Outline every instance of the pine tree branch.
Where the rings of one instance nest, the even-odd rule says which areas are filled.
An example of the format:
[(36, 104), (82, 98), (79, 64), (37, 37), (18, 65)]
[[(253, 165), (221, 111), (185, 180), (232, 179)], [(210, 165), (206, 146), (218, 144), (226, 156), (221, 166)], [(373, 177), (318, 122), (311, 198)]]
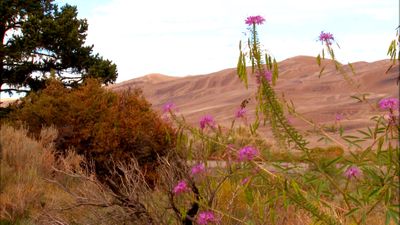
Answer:
[(0, 92), (13, 92), (11, 91), (19, 92), (23, 92), (27, 93), (31, 91), (29, 90), (25, 90), (13, 88), (9, 88), (5, 89), (1, 89)]

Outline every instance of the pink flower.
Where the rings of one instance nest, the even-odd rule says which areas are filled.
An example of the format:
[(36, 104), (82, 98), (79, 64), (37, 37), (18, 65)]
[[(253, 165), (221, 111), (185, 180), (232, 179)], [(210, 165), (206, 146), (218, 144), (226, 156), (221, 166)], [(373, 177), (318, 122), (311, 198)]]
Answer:
[(382, 109), (386, 109), (395, 110), (399, 108), (399, 99), (395, 98), (386, 98), (379, 101), (379, 107)]
[(202, 213), (201, 211), (197, 217), (197, 223), (201, 225), (207, 225), (209, 223), (217, 222), (217, 219), (215, 217), (213, 212), (211, 211), (203, 211)]
[(254, 24), (260, 25), (264, 23), (265, 19), (259, 15), (255, 16), (250, 16), (246, 18), (245, 23), (250, 26)]
[(252, 160), (257, 154), (258, 156), (258, 151), (257, 149), (250, 146), (246, 146), (240, 150), (239, 151), (239, 161), (250, 160)]
[(326, 32), (321, 31), (321, 34), (319, 36), (319, 40), (323, 43), (325, 42), (329, 45), (333, 44), (332, 43), (331, 41), (335, 40), (334, 39), (333, 34), (329, 33), (324, 33)]
[(208, 126), (212, 128), (216, 127), (215, 126), (215, 122), (212, 116), (208, 115), (205, 115), (205, 116), (201, 118), (200, 123), (201, 130), (202, 129), (206, 128), (206, 126)]
[(240, 108), (236, 113), (236, 118), (244, 118), (246, 113), (246, 109), (244, 108)]
[(174, 103), (170, 102), (166, 103), (163, 107), (163, 113), (167, 113), (176, 109), (176, 105)]
[(249, 182), (250, 178), (249, 177), (247, 177), (245, 178), (241, 181), (242, 186), (243, 185), (244, 185)]
[(343, 118), (343, 114), (339, 113), (336, 113), (335, 116), (335, 120), (337, 121), (341, 121)]
[(345, 172), (344, 175), (349, 179), (353, 178), (352, 177), (356, 178), (360, 176), (361, 175), (361, 171), (358, 167), (354, 166), (349, 167)]
[(265, 79), (269, 82), (273, 81), (272, 80), (272, 75), (271, 71), (267, 71), (269, 70), (265, 71), (264, 76)]
[(191, 175), (193, 176), (203, 173), (205, 171), (205, 167), (203, 163), (200, 163), (196, 165), (191, 168)]
[(182, 193), (188, 191), (189, 189), (186, 182), (184, 181), (179, 181), (177, 185), (174, 187), (173, 192), (173, 193), (177, 195)]
[[(264, 79), (265, 79), (269, 82), (273, 81), (272, 80), (272, 74), (271, 72), (267, 70), (268, 71), (265, 71), (263, 75)], [(261, 83), (261, 77), (259, 73), (257, 73), (256, 76), (257, 82), (256, 80), (257, 84), (259, 84)]]
[(292, 125), (294, 122), (293, 118), (291, 116), (287, 116), (287, 120), (288, 124)]

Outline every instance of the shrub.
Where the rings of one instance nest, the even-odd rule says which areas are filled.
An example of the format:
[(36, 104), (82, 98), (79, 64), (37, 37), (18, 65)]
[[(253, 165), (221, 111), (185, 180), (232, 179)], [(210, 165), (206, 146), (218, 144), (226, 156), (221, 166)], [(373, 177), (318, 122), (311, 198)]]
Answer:
[(0, 165), (0, 224), (6, 223), (7, 221), (11, 224), (27, 224), (26, 218), (30, 218), (33, 209), (39, 210), (43, 207), (43, 203), (46, 190), (48, 190), (42, 177), (46, 177), (50, 176), (52, 166), (54, 162), (54, 158), (50, 149), (44, 146), (51, 140), (51, 135), (57, 132), (53, 129), (48, 129), (43, 132), (42, 144), (26, 137), (27, 131), (23, 129), (17, 130), (9, 126), (3, 125), (0, 131), (1, 156)]
[(134, 156), (144, 171), (150, 183), (154, 181), (154, 173), (158, 156), (162, 156), (172, 149), (175, 143), (174, 130), (160, 119), (156, 112), (151, 109), (151, 105), (147, 102), (138, 90), (115, 93), (105, 89), (95, 80), (89, 80), (81, 87), (77, 89), (67, 89), (58, 81), (53, 79), (48, 82), (47, 86), (43, 91), (31, 94), (24, 98), (20, 104), (14, 106), (14, 110), (9, 117), (14, 122), (18, 121), (26, 124), (31, 135), (37, 136), (43, 126), (49, 126), (53, 125), (60, 131), (56, 141), (57, 153), (64, 154), (67, 149), (72, 148), (78, 153), (95, 162), (97, 175), (101, 178), (106, 178), (112, 161), (124, 161)]
[(43, 128), (37, 141), (28, 137), (26, 129), (22, 128), (16, 129), (6, 124), (1, 127), (0, 134), (1, 153), (0, 158), (0, 224), (20, 225), (37, 224), (47, 225), (60, 224), (85, 224), (89, 225), (124, 224), (160, 224), (154, 221), (150, 213), (158, 208), (143, 204), (152, 197), (148, 194), (151, 190), (144, 186), (143, 177), (134, 159), (127, 164), (116, 164), (115, 167), (128, 172), (124, 178), (126, 182), (121, 190), (127, 196), (127, 201), (119, 197), (109, 188), (100, 182), (89, 169), (91, 165), (73, 151), (69, 151), (63, 156), (55, 157), (53, 153), (54, 148), (53, 141), (58, 132), (53, 128)]

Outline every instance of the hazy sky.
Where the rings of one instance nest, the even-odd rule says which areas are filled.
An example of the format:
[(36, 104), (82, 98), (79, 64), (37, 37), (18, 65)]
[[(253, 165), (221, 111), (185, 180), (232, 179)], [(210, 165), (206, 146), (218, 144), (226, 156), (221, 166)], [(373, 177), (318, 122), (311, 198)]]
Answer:
[(56, 0), (61, 5), (67, 3), (78, 7), (79, 17), (88, 19), (89, 26), (87, 44), (94, 44), (94, 51), (117, 64), (119, 75), (117, 82), (152, 73), (159, 73), (176, 76), (195, 75), (213, 72), (236, 66), (238, 54), (238, 42), (245, 39), (244, 33), (247, 27), (244, 22), (247, 16), (260, 15), (267, 20), (259, 29), (261, 44), (279, 61), (298, 55), (316, 56), (322, 47), (320, 42), (316, 41), (320, 32), (324, 31), (333, 33), (341, 48), (336, 51), (339, 61), (346, 63), (358, 61), (374, 61), (387, 58), (386, 53), (389, 43), (395, 36), (395, 30), (399, 23), (399, 4), (397, 0), (338, 0), (332, 1), (310, 0), (205, 0), (148, 0), (144, 1), (128, 0)]

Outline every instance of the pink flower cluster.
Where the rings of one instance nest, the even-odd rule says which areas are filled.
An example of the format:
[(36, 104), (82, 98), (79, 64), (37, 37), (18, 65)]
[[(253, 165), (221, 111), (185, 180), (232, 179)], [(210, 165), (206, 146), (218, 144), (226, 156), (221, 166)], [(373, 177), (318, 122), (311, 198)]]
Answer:
[(204, 212), (200, 212), (197, 218), (197, 223), (201, 225), (207, 225), (209, 223), (217, 222), (217, 220), (213, 212), (211, 211), (202, 211)]
[(245, 108), (239, 108), (241, 109), (237, 109), (239, 110), (237, 111), (235, 116), (237, 117), (235, 118), (244, 118), (246, 116), (246, 112), (247, 112)]
[(207, 125), (208, 126), (212, 128), (215, 128), (215, 122), (213, 117), (209, 115), (206, 115), (202, 117), (200, 121), (200, 125), (201, 129), (205, 129)]
[(260, 153), (258, 151), (256, 148), (250, 146), (246, 146), (239, 150), (239, 161), (251, 160)]
[(248, 177), (244, 178), (241, 182), (242, 185), (244, 185), (250, 181), (250, 179), (251, 178)]
[(329, 45), (333, 44), (332, 43), (331, 41), (335, 40), (334, 39), (333, 34), (329, 33), (324, 33), (326, 32), (321, 31), (321, 34), (319, 36), (319, 40), (323, 43), (325, 42)]
[(386, 110), (384, 109), (394, 110), (399, 109), (399, 99), (395, 98), (386, 98), (379, 101), (379, 106), (380, 108)]
[(163, 107), (163, 113), (167, 113), (176, 109), (176, 105), (174, 103), (170, 102), (166, 103)]
[(184, 181), (179, 181), (177, 185), (174, 187), (173, 192), (174, 194), (178, 195), (189, 190), (189, 188), (186, 182)]
[(345, 172), (344, 175), (349, 179), (354, 178), (352, 177), (356, 178), (360, 176), (361, 175), (361, 171), (358, 167), (354, 166), (349, 167)]
[(259, 15), (255, 16), (250, 16), (246, 18), (245, 23), (250, 26), (254, 24), (260, 25), (264, 23), (265, 19)]
[(194, 176), (195, 176), (204, 172), (205, 172), (205, 165), (202, 163), (200, 163), (196, 165), (191, 168), (191, 175)]
[(337, 122), (342, 120), (344, 117), (342, 113), (336, 113), (335, 115), (335, 119)]
[[(267, 71), (269, 70), (265, 71), (263, 75), (262, 75), (264, 78), (265, 79), (269, 82), (273, 81), (272, 80), (272, 75), (271, 71)], [(261, 79), (262, 79), (260, 74), (258, 73), (257, 72), (256, 77), (257, 81), (256, 79), (257, 84), (261, 84)]]
[(294, 121), (293, 117), (289, 116), (287, 116), (287, 119), (286, 117), (288, 124), (292, 124), (291, 125), (295, 122)]

